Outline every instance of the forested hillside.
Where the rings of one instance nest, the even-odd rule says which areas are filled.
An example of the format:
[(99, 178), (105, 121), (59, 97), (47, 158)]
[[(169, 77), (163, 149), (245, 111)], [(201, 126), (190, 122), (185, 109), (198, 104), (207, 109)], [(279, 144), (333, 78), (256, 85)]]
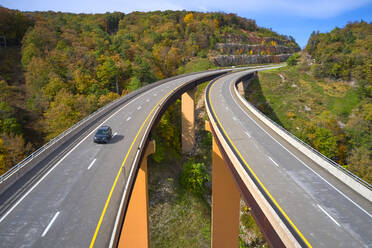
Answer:
[[(182, 73), (214, 67), (211, 58), (222, 54), (241, 53), (262, 56), (277, 53), (275, 47), (283, 46), (299, 49), (292, 37), (282, 36), (268, 29), (258, 27), (254, 20), (239, 17), (234, 14), (190, 12), (184, 11), (147, 12), (92, 14), (77, 14), (49, 12), (19, 12), (0, 7), (0, 78), (1, 82), (0, 103), (0, 171), (4, 172), (32, 150), (38, 147), (93, 111), (120, 96), (139, 87), (163, 78)], [(243, 51), (231, 49), (227, 52), (216, 45), (231, 42), (233, 38), (249, 45), (260, 43), (256, 47)]]
[(300, 56), (293, 56), (288, 61), (291, 66), (273, 71), (260, 72), (258, 77), (251, 85), (248, 90), (248, 99), (274, 120), (316, 149), (370, 183), (372, 183), (372, 57), (372, 23), (360, 22), (347, 24), (344, 28), (336, 28), (329, 33), (314, 32), (310, 38), (304, 53)]

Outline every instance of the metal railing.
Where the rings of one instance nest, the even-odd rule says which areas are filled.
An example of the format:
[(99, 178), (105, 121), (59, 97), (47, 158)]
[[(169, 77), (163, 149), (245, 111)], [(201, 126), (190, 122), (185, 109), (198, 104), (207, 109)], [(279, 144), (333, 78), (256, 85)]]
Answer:
[[(252, 104), (247, 101), (245, 102), (248, 104), (265, 118), (292, 138), (304, 146), (309, 149), (317, 155), (322, 158), (328, 162), (333, 166), (349, 176), (366, 187), (370, 190), (372, 190), (372, 185), (362, 179), (348, 170), (343, 167), (320, 152), (309, 145), (287, 130), (283, 127), (278, 124), (268, 117), (263, 112), (258, 109)], [(234, 84), (235, 90), (237, 86), (237, 84), (244, 78), (239, 78)], [(236, 90), (235, 93), (239, 94)], [(243, 76), (244, 77), (247, 75)]]
[(69, 128), (61, 133), (59, 135), (52, 139), (22, 160), (22, 161), (15, 165), (10, 169), (2, 175), (0, 177), (0, 184), (24, 166), (34, 158), (38, 156), (38, 155), (49, 147), (57, 142), (73, 131), (73, 130), (89, 120), (94, 117), (99, 113), (105, 110), (120, 101), (124, 97), (120, 97), (106, 105), (98, 109), (86, 117), (79, 121)]

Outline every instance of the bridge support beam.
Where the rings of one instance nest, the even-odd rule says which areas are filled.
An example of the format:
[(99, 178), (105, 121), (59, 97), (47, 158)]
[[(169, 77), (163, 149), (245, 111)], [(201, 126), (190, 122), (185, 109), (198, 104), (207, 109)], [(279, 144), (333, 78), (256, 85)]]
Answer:
[(149, 234), (148, 211), (148, 190), (147, 167), (147, 157), (151, 154), (155, 152), (155, 141), (150, 141), (147, 146), (139, 169), (127, 210), (120, 237), (118, 247), (121, 248), (137, 247), (140, 248), (149, 248)]
[(241, 81), (237, 84), (237, 88), (240, 95), (244, 96), (245, 94), (244, 89), (244, 85), (243, 81)]
[[(237, 247), (239, 246), (239, 231), (240, 209), (240, 194), (233, 178), (223, 159), (221, 152), (213, 136), (212, 173), (212, 231), (211, 246), (212, 248)], [(205, 125), (205, 129), (213, 134), (209, 121), (206, 121)]]
[(193, 150), (195, 143), (195, 110), (194, 103), (196, 88), (192, 88), (194, 89), (188, 91), (183, 94), (182, 93), (181, 102), (182, 125), (182, 152), (185, 153), (189, 153)]

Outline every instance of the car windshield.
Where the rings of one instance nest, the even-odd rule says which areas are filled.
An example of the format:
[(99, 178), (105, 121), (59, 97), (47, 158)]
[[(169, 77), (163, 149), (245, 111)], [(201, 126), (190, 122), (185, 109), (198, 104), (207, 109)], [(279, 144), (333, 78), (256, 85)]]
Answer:
[(107, 130), (101, 129), (100, 128), (97, 132), (98, 135), (103, 135), (107, 134)]

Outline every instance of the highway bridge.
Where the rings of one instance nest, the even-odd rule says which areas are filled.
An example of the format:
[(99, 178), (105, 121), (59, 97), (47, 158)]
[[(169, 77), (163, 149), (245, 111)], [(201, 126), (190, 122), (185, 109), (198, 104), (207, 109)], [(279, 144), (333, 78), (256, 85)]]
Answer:
[[(169, 104), (182, 96), (183, 128), (183, 148), (187, 151), (193, 143), (193, 89), (200, 83), (214, 79), (206, 91), (206, 104), (210, 123), (207, 128), (214, 134), (213, 166), (222, 164), (221, 170), (217, 169), (213, 172), (212, 247), (237, 247), (239, 212), (237, 201), (241, 195), (250, 206), (268, 242), (274, 247), (372, 247), (372, 221), (371, 186), (343, 172), (351, 182), (347, 185), (340, 181), (331, 170), (324, 169), (320, 163), (277, 133), (258, 116), (237, 92), (236, 84), (249, 78), (256, 69), (235, 72), (225, 69), (178, 76), (148, 85), (123, 97), (99, 110), (69, 129), (0, 178), (0, 233), (1, 247), (124, 247), (148, 247), (146, 183), (146, 156), (151, 153), (150, 145), (151, 131)], [(94, 131), (103, 124), (112, 126), (114, 136), (108, 145), (93, 144)], [(142, 215), (130, 209), (144, 209)], [(137, 185), (145, 185), (142, 191), (137, 190)]]
[[(252, 75), (244, 71), (223, 76), (209, 85), (206, 92), (206, 104), (209, 117), (213, 124), (213, 128), (221, 147), (225, 154), (225, 160), (232, 165), (230, 170), (235, 177), (241, 193), (251, 207), (255, 206), (268, 218), (270, 223), (276, 223), (275, 218), (279, 217), (284, 225), (273, 228), (278, 237), (273, 236), (273, 231), (267, 239), (274, 248), (278, 247), (282, 240), (284, 246), (295, 243), (302, 247), (372, 247), (372, 207), (371, 202), (338, 180), (331, 174), (322, 168), (280, 135), (272, 128), (264, 122), (262, 117), (255, 113), (255, 109), (244, 100), (238, 93), (236, 83)], [(295, 240), (287, 240), (279, 235), (289, 237), (290, 232)], [(262, 229), (270, 229), (262, 223), (261, 224)], [(370, 188), (365, 191), (370, 193)]]

